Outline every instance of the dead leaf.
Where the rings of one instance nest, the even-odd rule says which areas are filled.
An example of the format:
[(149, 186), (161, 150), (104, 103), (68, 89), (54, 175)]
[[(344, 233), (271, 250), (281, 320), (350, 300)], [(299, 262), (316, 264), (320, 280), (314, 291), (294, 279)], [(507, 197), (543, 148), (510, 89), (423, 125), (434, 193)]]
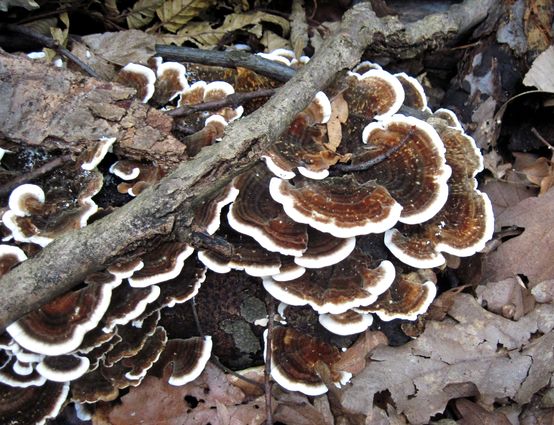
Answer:
[(159, 24), (167, 30), (174, 33), (178, 31), (192, 19), (198, 16), (203, 11), (216, 3), (212, 0), (171, 0), (167, 1), (163, 1), (161, 5), (156, 9), (156, 13), (161, 22)]
[(99, 34), (94, 34), (83, 37), (83, 40), (89, 48), (91, 52), (112, 63), (123, 66), (131, 62), (145, 64), (149, 58), (155, 54), (155, 47), (156, 41), (154, 37), (138, 30), (127, 30), (129, 31), (110, 32)]
[[(121, 404), (115, 405), (109, 414), (110, 425), (158, 424), (171, 425), (194, 425), (210, 423), (214, 425), (241, 425), (245, 424), (260, 425), (265, 421), (265, 406), (263, 397), (244, 403), (244, 393), (236, 387), (230, 384), (225, 374), (219, 369), (209, 363), (207, 367), (197, 380), (181, 387), (172, 386), (163, 380), (152, 376), (147, 376), (141, 385), (130, 389), (129, 393), (121, 398)], [(149, 409), (143, 409), (146, 404)]]
[(33, 0), (4, 0), (0, 1), (0, 11), (5, 12), (11, 7), (21, 7), (26, 9), (27, 10), (31, 10), (36, 9), (40, 7), (38, 3), (37, 3)]
[(529, 51), (534, 50), (540, 52), (548, 48), (552, 41), (552, 35), (551, 28), (553, 13), (550, 0), (530, 0), (525, 2), (525, 10), (523, 18), (524, 28), (527, 40)]
[(489, 412), (479, 405), (467, 399), (461, 399), (456, 401), (456, 408), (462, 417), (463, 418), (457, 421), (458, 425), (511, 425), (511, 423), (504, 414), (495, 412)]
[(341, 354), (340, 360), (336, 363), (335, 367), (339, 370), (349, 372), (355, 375), (361, 371), (366, 365), (366, 359), (369, 353), (379, 345), (388, 345), (388, 340), (384, 333), (377, 331), (367, 331), (363, 334), (362, 334), (350, 348)]
[(343, 96), (340, 94), (335, 96), (331, 102), (331, 107), (332, 113), (327, 125), (328, 143), (326, 143), (326, 147), (334, 152), (335, 152), (342, 140), (342, 124), (344, 124), (348, 118), (349, 111), (348, 110), (348, 105)]
[(549, 303), (553, 302), (554, 298), (554, 280), (548, 280), (540, 283), (532, 287), (531, 292), (535, 298), (537, 302), (542, 303)]
[[(471, 295), (462, 293), (457, 296), (449, 314), (453, 318), (448, 318), (441, 322), (428, 322), (425, 331), (419, 338), (400, 347), (377, 347), (370, 356), (372, 360), (364, 370), (352, 380), (352, 385), (345, 388), (341, 398), (342, 406), (353, 414), (371, 414), (374, 395), (385, 390), (389, 391), (399, 413), (404, 413), (412, 425), (426, 424), (431, 416), (443, 411), (450, 397), (442, 390), (449, 384), (472, 381), (478, 389), (482, 400), (492, 403), (498, 397), (515, 397), (526, 384), (535, 389), (540, 383), (529, 381), (528, 372), (535, 363), (534, 355), (540, 356), (543, 360), (552, 355), (552, 350), (546, 352), (538, 351), (521, 353), (517, 350), (527, 343), (532, 333), (540, 330), (547, 333), (540, 347), (545, 346), (548, 338), (554, 338), (554, 307), (550, 304), (539, 305), (529, 314), (516, 322), (498, 316), (483, 309)], [(504, 350), (496, 348), (499, 343), (511, 352), (508, 356)], [(546, 321), (549, 325), (545, 329), (540, 329)], [(547, 369), (554, 366), (553, 361)]]
[(554, 93), (554, 76), (552, 72), (554, 68), (554, 46), (551, 46), (540, 54), (533, 62), (530, 69), (524, 77), (523, 82), (526, 86), (533, 86), (540, 90), (548, 91)]
[(475, 290), (478, 296), (478, 300), (481, 304), (485, 303), (487, 310), (513, 320), (518, 320), (533, 309), (535, 300), (521, 279), (517, 276), (497, 282), (490, 282), (485, 286), (480, 286)]
[(290, 34), (290, 38), (296, 58), (300, 58), (302, 56), (304, 48), (308, 45), (308, 28), (304, 6), (304, 2), (301, 0), (293, 0), (290, 17), (291, 25)]
[(157, 9), (163, 2), (163, 0), (137, 0), (133, 5), (126, 18), (127, 24), (130, 29), (138, 29), (143, 27), (149, 24), (154, 18)]
[(289, 49), (291, 48), (289, 40), (286, 39), (269, 30), (265, 30), (262, 35), (260, 42), (264, 46), (266, 51), (269, 52), (280, 48)]
[(484, 260), (484, 277), (490, 280), (501, 280), (519, 274), (525, 275), (529, 280), (531, 284), (554, 278), (554, 252), (552, 248), (554, 244), (554, 199), (554, 191), (549, 191), (544, 196), (528, 198), (513, 206), (508, 208), (501, 214), (496, 217), (498, 227), (518, 226), (525, 229), (522, 234), (503, 243), (496, 251), (489, 253)]

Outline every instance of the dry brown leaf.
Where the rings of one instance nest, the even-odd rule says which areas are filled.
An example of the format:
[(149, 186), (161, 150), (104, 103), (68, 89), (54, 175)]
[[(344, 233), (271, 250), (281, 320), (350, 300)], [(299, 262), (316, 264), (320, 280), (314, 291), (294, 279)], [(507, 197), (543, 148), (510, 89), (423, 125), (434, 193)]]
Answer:
[(168, 0), (162, 2), (160, 6), (156, 9), (156, 13), (161, 22), (159, 23), (167, 30), (174, 33), (178, 31), (192, 19), (198, 16), (203, 11), (216, 3), (212, 0)]
[(504, 414), (495, 412), (489, 412), (481, 406), (469, 400), (464, 399), (456, 400), (456, 408), (462, 417), (463, 418), (457, 421), (458, 425), (511, 425), (511, 423)]
[[(531, 372), (534, 367), (542, 368), (543, 377), (549, 378), (554, 367), (552, 350), (545, 350), (546, 345), (554, 338), (554, 306), (550, 304), (539, 305), (529, 314), (516, 322), (498, 316), (483, 309), (471, 295), (462, 293), (457, 296), (449, 313), (450, 317), (441, 322), (428, 322), (425, 331), (419, 338), (400, 347), (376, 347), (371, 356), (372, 362), (352, 380), (352, 386), (346, 387), (341, 397), (342, 406), (353, 414), (371, 414), (373, 396), (388, 389), (399, 413), (404, 413), (412, 425), (426, 424), (430, 417), (444, 410), (450, 397), (443, 389), (449, 384), (464, 382), (473, 382), (478, 390), (482, 399), (491, 404), (496, 398), (517, 397), (522, 400), (546, 384), (536, 378)], [(523, 347), (537, 330), (547, 333), (521, 353), (516, 349)], [(503, 348), (497, 348), (499, 343), (511, 352), (508, 356)], [(536, 343), (538, 347), (531, 351), (531, 347)]]
[(265, 48), (266, 51), (270, 52), (280, 48), (289, 49), (291, 48), (289, 40), (286, 39), (269, 30), (265, 30), (262, 35), (260, 42)]
[(130, 29), (138, 29), (143, 27), (147, 25), (154, 19), (155, 13), (157, 9), (163, 2), (163, 0), (139, 0), (134, 3), (126, 18), (127, 24)]
[(290, 35), (291, 42), (296, 58), (300, 58), (302, 56), (304, 48), (308, 45), (308, 25), (306, 19), (306, 15), (304, 7), (304, 2), (301, 0), (293, 0), (290, 17), (291, 24)]
[(141, 385), (130, 390), (128, 394), (121, 398), (121, 404), (114, 406), (109, 415), (111, 425), (157, 424), (172, 425), (194, 425), (211, 423), (213, 425), (237, 425), (250, 424), (255, 425), (262, 424), (265, 420), (264, 397), (256, 399), (244, 404), (244, 393), (236, 387), (230, 384), (225, 374), (219, 369), (209, 363), (204, 371), (197, 380), (181, 387), (172, 386), (163, 380), (152, 376), (147, 376)]
[(552, 4), (550, 0), (528, 0), (525, 2), (524, 23), (524, 29), (526, 36), (529, 50), (542, 51), (549, 47), (552, 42), (552, 32), (551, 28), (553, 15)]
[(518, 226), (525, 229), (522, 234), (505, 242), (495, 251), (488, 254), (484, 261), (484, 277), (488, 280), (501, 280), (519, 274), (525, 275), (529, 280), (531, 284), (554, 278), (554, 228), (554, 191), (549, 191), (544, 196), (528, 198), (511, 207), (507, 208), (504, 212), (496, 217), (496, 223), (498, 227)]
[(332, 113), (327, 125), (328, 142), (325, 146), (332, 151), (336, 151), (342, 140), (342, 124), (347, 121), (349, 112), (347, 103), (342, 95), (337, 95), (331, 102)]
[(352, 373), (354, 375), (360, 372), (366, 365), (366, 360), (369, 353), (379, 345), (388, 345), (388, 340), (385, 334), (379, 331), (367, 331), (361, 335), (351, 347), (342, 354), (340, 360), (335, 364), (336, 369)]
[(146, 63), (148, 59), (155, 54), (155, 47), (156, 41), (153, 36), (137, 30), (127, 30), (129, 31), (110, 32), (99, 34), (94, 34), (83, 37), (83, 41), (89, 48), (91, 52), (108, 61), (118, 65), (123, 66), (131, 62), (138, 63)]
[(478, 300), (481, 304), (486, 305), (487, 310), (514, 320), (518, 320), (534, 308), (535, 300), (521, 279), (517, 276), (497, 282), (490, 282), (485, 286), (480, 286), (475, 290), (478, 296)]

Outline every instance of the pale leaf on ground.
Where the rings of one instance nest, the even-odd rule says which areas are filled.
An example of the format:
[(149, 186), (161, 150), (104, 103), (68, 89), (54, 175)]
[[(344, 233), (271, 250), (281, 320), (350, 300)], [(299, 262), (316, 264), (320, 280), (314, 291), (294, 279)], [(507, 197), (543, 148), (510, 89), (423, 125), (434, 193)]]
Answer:
[(522, 234), (501, 244), (498, 249), (486, 256), (484, 266), (484, 277), (488, 280), (500, 280), (518, 274), (526, 275), (531, 284), (554, 278), (554, 235), (554, 191), (549, 191), (541, 197), (527, 198), (516, 205), (509, 207), (496, 217), (497, 227), (517, 226), (525, 229)]
[(523, 80), (523, 84), (527, 86), (533, 86), (540, 90), (554, 92), (554, 75), (551, 70), (554, 69), (554, 46), (551, 46), (543, 52), (535, 59)]
[[(528, 375), (535, 362), (542, 364), (553, 354), (538, 350), (519, 352), (518, 348), (524, 348), (532, 334), (538, 331), (547, 333), (539, 339), (541, 348), (553, 337), (552, 328), (554, 324), (554, 307), (550, 304), (538, 305), (533, 311), (516, 322), (498, 316), (483, 309), (471, 295), (462, 293), (457, 296), (449, 313), (450, 317), (441, 322), (428, 322), (425, 330), (419, 338), (400, 347), (377, 347), (370, 356), (373, 361), (357, 376), (341, 395), (343, 407), (354, 414), (371, 414), (373, 396), (385, 390), (389, 391), (399, 413), (404, 413), (412, 425), (428, 423), (430, 417), (444, 410), (450, 397), (442, 390), (450, 384), (470, 382), (476, 386), (482, 400), (490, 404), (498, 398), (519, 396), (523, 399), (529, 392), (520, 393), (526, 384), (536, 391), (536, 387), (543, 383), (534, 380), (534, 376)], [(498, 344), (509, 350), (509, 354), (503, 349), (497, 349)], [(542, 372), (549, 377), (548, 371)]]
[(306, 20), (306, 15), (303, 0), (293, 0), (290, 17), (291, 25), (291, 34), (290, 38), (296, 58), (299, 58), (303, 53), (303, 49), (308, 45), (308, 26)]
[(127, 24), (130, 29), (138, 29), (143, 27), (149, 24), (153, 19), (155, 15), (156, 10), (163, 2), (163, 0), (139, 0), (134, 3), (126, 18)]
[(161, 22), (162, 26), (169, 31), (174, 33), (179, 30), (192, 19), (196, 17), (203, 11), (215, 3), (213, 0), (170, 0), (168, 1), (163, 1), (161, 5), (156, 9), (156, 13)]
[(131, 62), (145, 64), (149, 57), (155, 55), (155, 45), (156, 41), (154, 37), (138, 30), (126, 30), (128, 31), (110, 32), (99, 34), (94, 34), (83, 37), (83, 41), (93, 53), (108, 61), (118, 65), (123, 66)]

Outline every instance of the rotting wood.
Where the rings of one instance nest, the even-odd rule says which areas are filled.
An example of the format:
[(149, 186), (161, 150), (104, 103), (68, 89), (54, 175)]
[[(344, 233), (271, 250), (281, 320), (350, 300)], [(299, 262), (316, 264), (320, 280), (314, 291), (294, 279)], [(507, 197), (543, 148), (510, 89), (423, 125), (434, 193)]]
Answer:
[[(186, 234), (192, 219), (191, 204), (212, 190), (215, 184), (227, 181), (243, 167), (253, 163), (275, 138), (285, 130), (294, 116), (304, 108), (318, 91), (330, 83), (338, 71), (351, 67), (358, 62), (366, 46), (378, 41), (386, 44), (387, 38), (406, 32), (414, 46), (421, 45), (418, 41), (427, 40), (435, 34), (440, 34), (435, 43), (435, 47), (483, 20), (494, 1), (467, 0), (460, 5), (451, 6), (450, 14), (419, 21), (420, 28), (416, 31), (418, 22), (403, 26), (398, 20), (393, 26), (390, 19), (384, 22), (376, 17), (368, 3), (357, 4), (345, 14), (340, 30), (328, 40), (307, 65), (286, 84), (259, 110), (229, 126), (221, 143), (205, 148), (193, 159), (183, 164), (156, 185), (146, 190), (143, 194), (108, 216), (84, 228), (57, 239), (33, 258), (24, 262), (0, 279), (0, 330), (18, 318), (68, 290), (84, 279), (87, 274), (100, 269), (129, 250), (129, 246), (156, 236), (168, 236), (172, 233)], [(11, 104), (0, 108), (0, 122), (6, 119)], [(11, 139), (10, 132), (4, 131), (4, 138)]]

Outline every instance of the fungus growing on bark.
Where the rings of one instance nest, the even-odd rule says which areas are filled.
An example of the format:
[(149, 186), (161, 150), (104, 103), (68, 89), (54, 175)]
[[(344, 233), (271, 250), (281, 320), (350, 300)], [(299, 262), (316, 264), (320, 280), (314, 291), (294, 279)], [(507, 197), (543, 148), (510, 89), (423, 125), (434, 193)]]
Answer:
[[(331, 373), (331, 379), (337, 387), (344, 385), (350, 380), (351, 374), (346, 372), (334, 370), (333, 365), (339, 360), (340, 356), (338, 349), (331, 345), (299, 332), (291, 328), (277, 327), (273, 330), (271, 341), (271, 375), (274, 380), (285, 389), (292, 391), (299, 391), (307, 395), (316, 396), (326, 393), (328, 389), (317, 373), (316, 368), (319, 362), (326, 364)], [(264, 334), (264, 339), (266, 339), (267, 330)], [(264, 350), (267, 350), (267, 342)]]
[(84, 170), (90, 171), (97, 167), (111, 149), (116, 140), (116, 137), (102, 137), (91, 146), (88, 146), (84, 151), (79, 157), (79, 161), (81, 164), (81, 168)]
[(36, 367), (36, 371), (49, 381), (58, 382), (62, 382), (60, 383), (76, 380), (87, 372), (91, 361), (86, 357), (70, 354), (72, 355), (46, 356)]
[(118, 82), (136, 89), (137, 93), (137, 98), (143, 103), (147, 103), (152, 98), (155, 89), (156, 75), (152, 69), (143, 65), (130, 63), (123, 67), (117, 77)]
[(331, 332), (338, 335), (350, 335), (363, 332), (373, 323), (373, 318), (371, 314), (350, 310), (346, 311), (346, 312), (338, 314), (320, 314), (318, 320), (321, 325)]
[(27, 259), (26, 255), (19, 247), (8, 245), (2, 244), (0, 247), (0, 276), (5, 274), (18, 264)]

